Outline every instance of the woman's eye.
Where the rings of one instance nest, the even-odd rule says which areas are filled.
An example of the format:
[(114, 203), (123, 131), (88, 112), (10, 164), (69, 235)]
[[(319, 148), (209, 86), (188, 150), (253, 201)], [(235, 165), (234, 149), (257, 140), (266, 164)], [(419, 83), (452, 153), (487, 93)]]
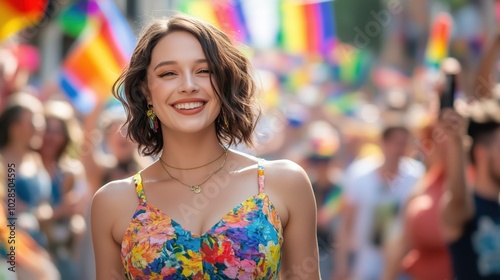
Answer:
[(172, 72), (166, 72), (162, 73), (158, 76), (161, 77), (168, 76), (172, 76), (176, 73)]
[(210, 74), (210, 70), (206, 69), (203, 69), (199, 71), (199, 73), (206, 74)]

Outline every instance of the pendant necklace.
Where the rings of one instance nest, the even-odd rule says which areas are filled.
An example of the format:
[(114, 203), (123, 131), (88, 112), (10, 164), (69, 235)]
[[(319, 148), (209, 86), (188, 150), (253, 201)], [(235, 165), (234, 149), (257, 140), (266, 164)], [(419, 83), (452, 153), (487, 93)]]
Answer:
[(222, 170), (225, 165), (228, 155), (228, 151), (226, 148), (223, 153), (223, 154), (216, 159), (205, 165), (194, 168), (189, 168), (185, 169), (177, 168), (175, 169), (185, 170), (189, 170), (199, 168), (207, 165), (214, 162), (219, 159), (220, 159), (221, 156), (225, 154), (224, 160), (219, 168), (217, 169), (213, 172), (202, 182), (198, 184), (194, 185), (190, 185), (185, 183), (181, 181), (177, 178), (171, 175), (166, 166), (168, 166), (161, 158), (159, 159), (162, 167), (171, 178), (183, 185), (189, 187), (191, 191), (192, 191), (196, 194), (198, 194), (202, 192), (201, 186), (205, 183), (215, 174)]

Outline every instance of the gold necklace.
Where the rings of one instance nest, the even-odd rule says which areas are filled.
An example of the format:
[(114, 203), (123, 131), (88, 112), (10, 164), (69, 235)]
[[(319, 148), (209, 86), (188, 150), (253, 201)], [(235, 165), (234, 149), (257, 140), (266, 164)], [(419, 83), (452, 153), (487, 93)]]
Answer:
[(202, 182), (198, 184), (194, 185), (190, 185), (185, 183), (181, 181), (177, 178), (171, 175), (165, 166), (163, 161), (162, 161), (160, 157), (160, 161), (161, 165), (166, 172), (170, 177), (178, 182), (183, 185), (188, 187), (196, 194), (202, 193), (201, 192), (201, 186), (205, 183), (215, 174), (221, 170), (225, 165), (228, 156), (228, 152), (226, 148), (224, 151), (225, 156), (224, 160), (222, 164), (218, 169), (213, 172)]
[(166, 166), (174, 169), (181, 170), (192, 170), (207, 166), (207, 165), (211, 165), (209, 164), (213, 163), (218, 160), (225, 154), (227, 149), (225, 148), (224, 148), (222, 153), (215, 159), (205, 164), (199, 166), (188, 168), (180, 168), (169, 165), (164, 161), (163, 161), (161, 157), (158, 159)]

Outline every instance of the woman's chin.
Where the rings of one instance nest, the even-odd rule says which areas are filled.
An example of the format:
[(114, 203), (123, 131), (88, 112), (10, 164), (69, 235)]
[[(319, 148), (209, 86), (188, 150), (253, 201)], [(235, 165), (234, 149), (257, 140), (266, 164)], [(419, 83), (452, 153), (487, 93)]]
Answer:
[(179, 123), (174, 130), (182, 134), (194, 134), (205, 133), (210, 131), (210, 128), (214, 126), (213, 123), (201, 122), (192, 122), (186, 123), (188, 122), (184, 123)]

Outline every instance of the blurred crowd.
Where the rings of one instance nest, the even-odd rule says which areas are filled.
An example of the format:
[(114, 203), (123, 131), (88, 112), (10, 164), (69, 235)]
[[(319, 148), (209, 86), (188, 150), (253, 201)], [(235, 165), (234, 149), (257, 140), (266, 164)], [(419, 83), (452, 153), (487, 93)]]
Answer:
[[(370, 88), (383, 85), (387, 95), (377, 98), (377, 89), (364, 94), (376, 105), (359, 104), (368, 118), (381, 116), (379, 122), (362, 121), (340, 114), (333, 116), (318, 109), (324, 104), (311, 104), (306, 112), (290, 103), (283, 108), (268, 105), (273, 101), (264, 102), (264, 114), (257, 128), (258, 146), (248, 152), (267, 159), (288, 158), (298, 162), (309, 173), (318, 206), (318, 238), (322, 279), (366, 280), (415, 279), (433, 280), (454, 279), (459, 272), (462, 279), (500, 279), (500, 88), (495, 77), (498, 70), (496, 57), (500, 51), (500, 34), (475, 34), (473, 40), (464, 45), (455, 46), (459, 60), (447, 59), (435, 73), (422, 72), (408, 56), (418, 51), (418, 40), (424, 37), (428, 19), (420, 9), (414, 9), (404, 25), (399, 21), (390, 25), (405, 26), (405, 37), (396, 31), (387, 36), (386, 45), (380, 55), (382, 64), (401, 69), (412, 83), (411, 94), (401, 91), (401, 81), (391, 72), (379, 72), (379, 76), (391, 76), (388, 81), (372, 84)], [(156, 159), (148, 157), (140, 157), (135, 144), (126, 139), (125, 114), (120, 104), (112, 100), (102, 99), (89, 114), (80, 114), (58, 87), (49, 84), (38, 88), (29, 83), (37, 68), (23, 64), (22, 45), (11, 44), (0, 49), (0, 192), (2, 199), (0, 219), (0, 279), (94, 279), (93, 255), (89, 229), (89, 208), (93, 194), (105, 183), (130, 176)], [(9, 273), (9, 205), (10, 182), (15, 182), (16, 252), (16, 273)], [(268, 64), (281, 62), (277, 53), (257, 54), (253, 57), (256, 68), (270, 68)], [(465, 18), (480, 21), (470, 9), (479, 8), (477, 1), (472, 1), (461, 11)], [(451, 92), (457, 96), (453, 107), (443, 108), (441, 95)], [(318, 90), (327, 90), (328, 74), (323, 73), (325, 87)]]
[[(117, 107), (96, 108), (95, 116), (89, 115), (84, 124), (78, 120), (71, 105), (64, 100), (51, 100), (43, 103), (33, 95), (25, 92), (17, 92), (10, 95), (0, 116), (1, 138), (0, 151), (2, 163), (12, 168), (2, 170), (2, 195), (4, 203), (2, 219), (7, 218), (7, 202), (15, 203), (16, 230), (15, 234), (17, 271), (20, 279), (80, 279), (92, 279), (93, 256), (89, 230), (89, 219), (88, 214), (91, 198), (99, 187), (112, 180), (128, 177), (145, 165), (138, 159), (135, 145), (129, 141), (120, 133), (119, 128), (124, 121), (124, 112)], [(15, 193), (14, 200), (7, 200), (8, 184), (12, 178), (15, 185)], [(3, 251), (9, 252), (7, 243), (5, 247)], [(19, 247), (20, 243), (28, 246)]]

